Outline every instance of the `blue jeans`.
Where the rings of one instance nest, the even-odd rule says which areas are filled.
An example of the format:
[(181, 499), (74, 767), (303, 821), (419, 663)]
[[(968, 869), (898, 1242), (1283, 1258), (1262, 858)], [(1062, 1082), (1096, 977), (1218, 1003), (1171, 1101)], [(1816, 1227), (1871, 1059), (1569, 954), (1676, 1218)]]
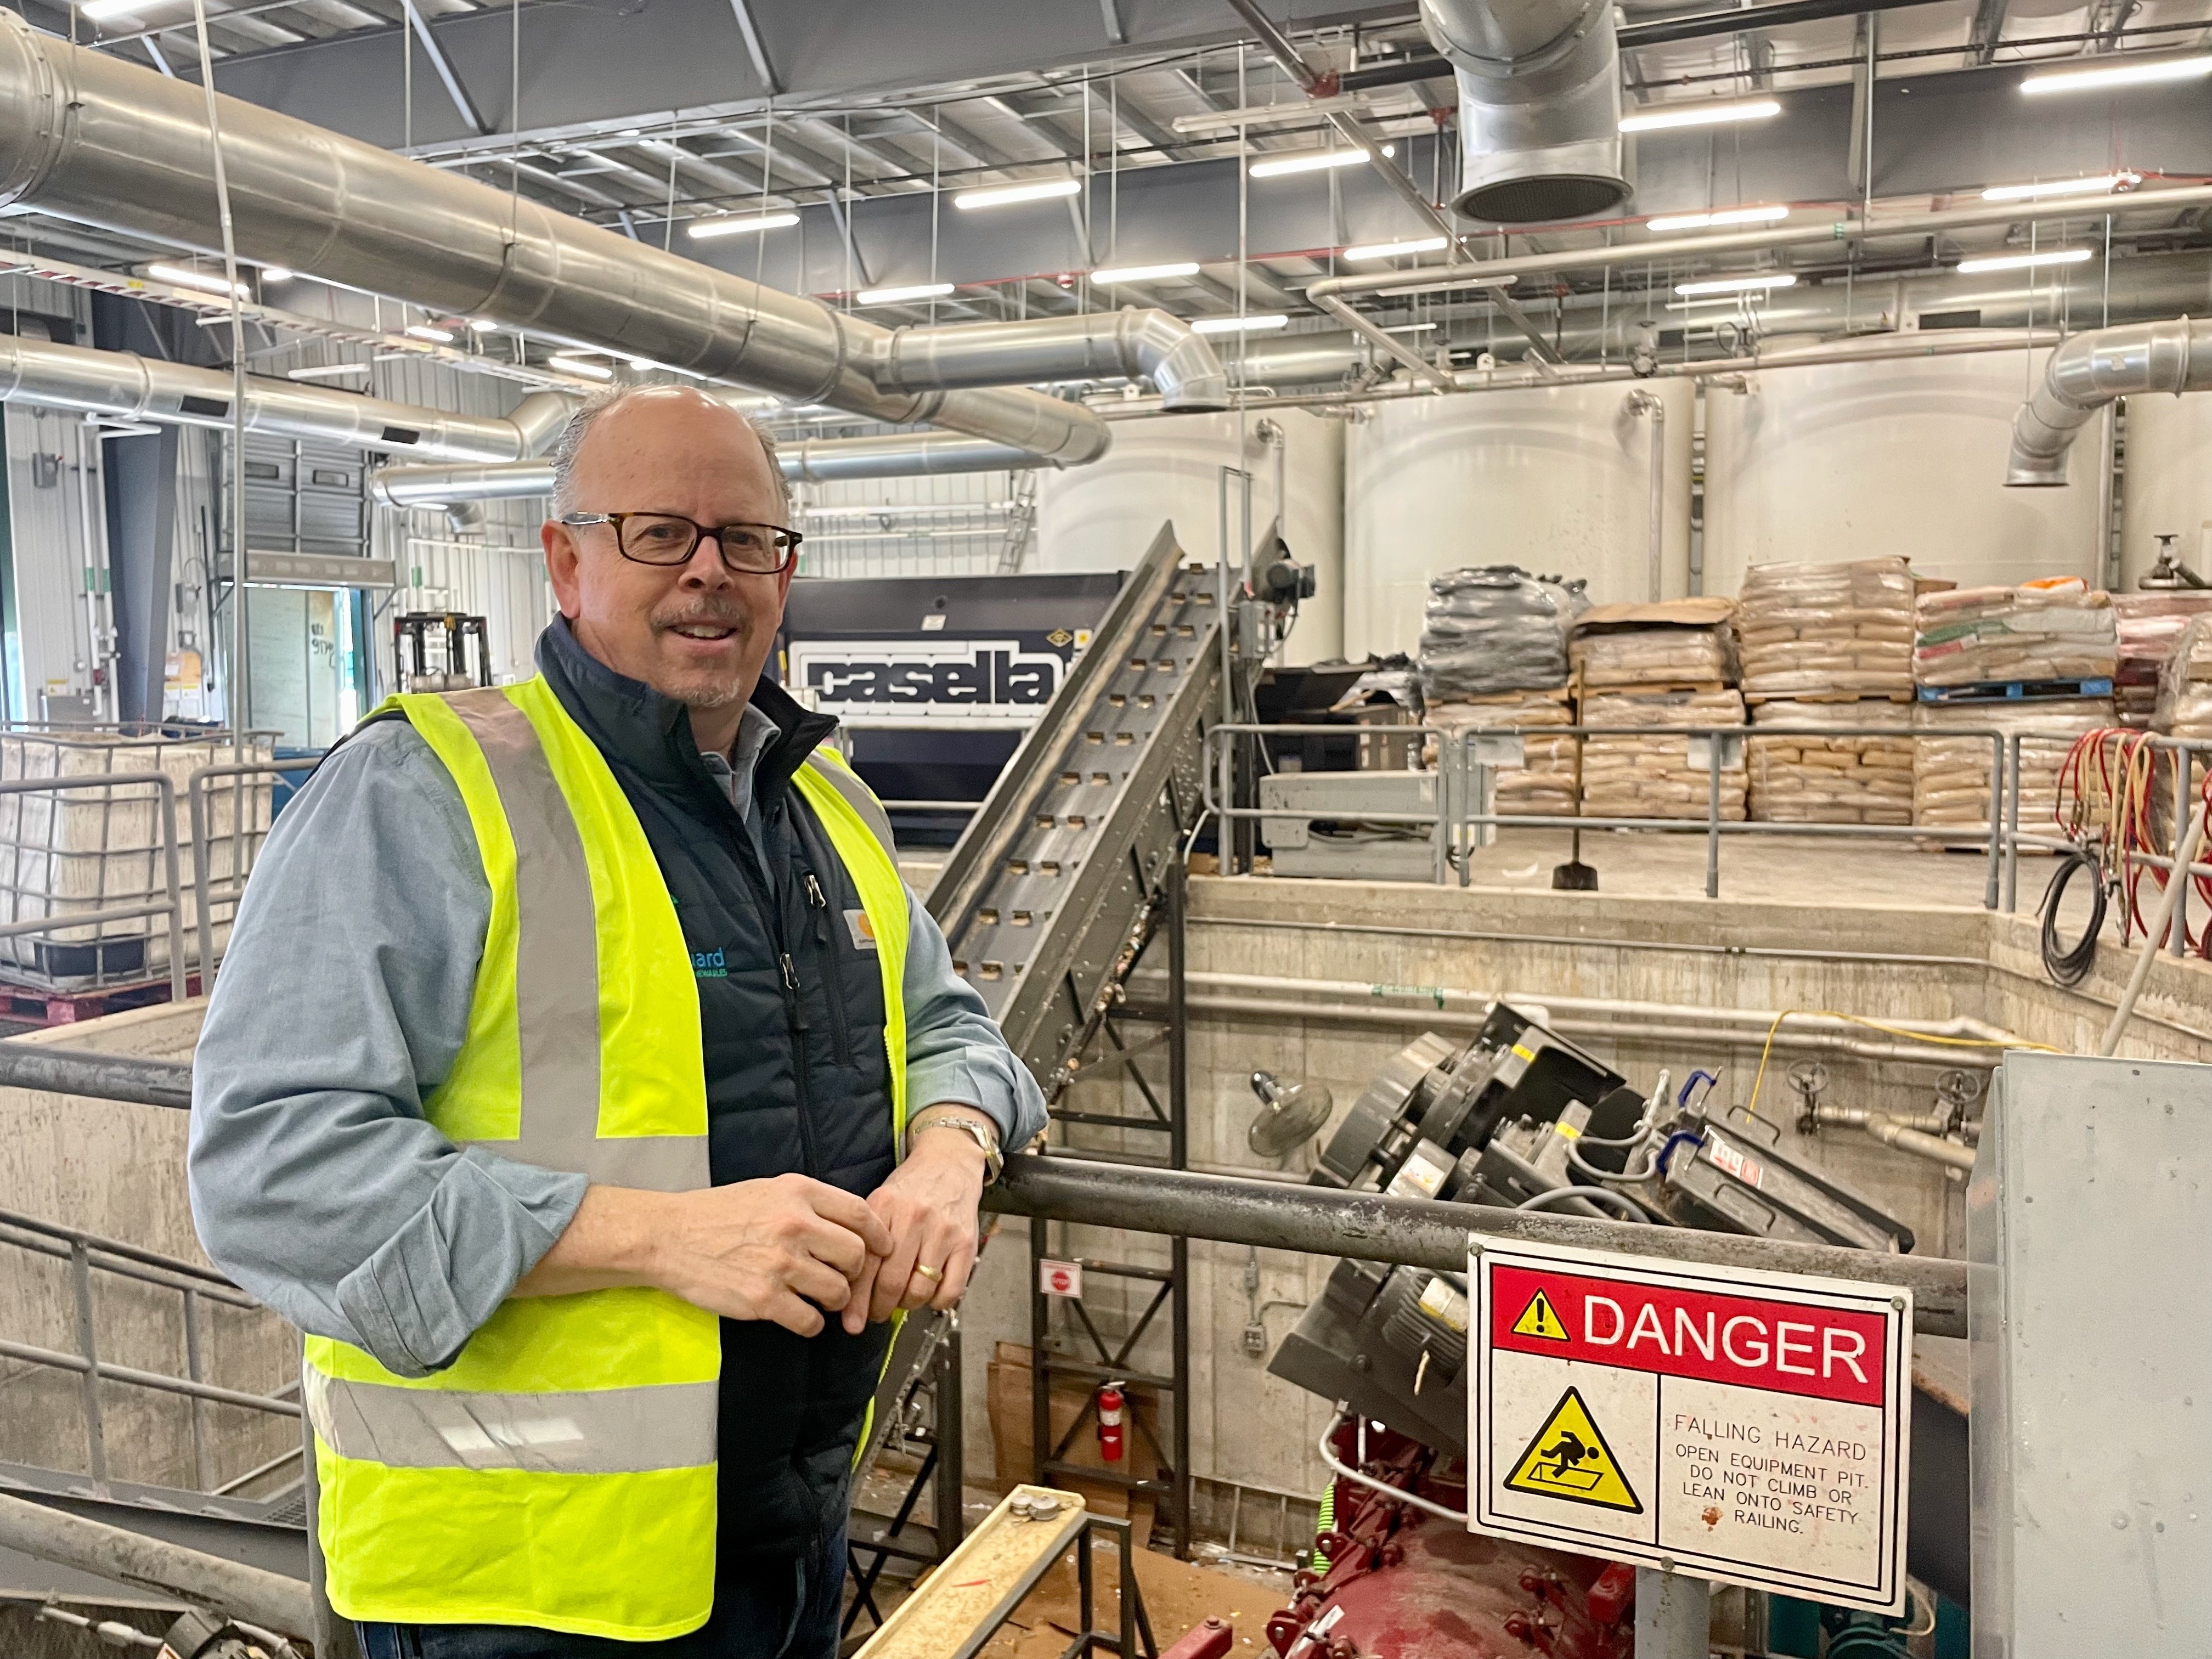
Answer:
[(696, 1632), (661, 1642), (635, 1643), (518, 1626), (359, 1624), (356, 1627), (364, 1659), (625, 1659), (647, 1654), (654, 1659), (836, 1659), (847, 1554), (842, 1525), (818, 1554), (785, 1563), (725, 1566), (717, 1575), (714, 1609), (706, 1625)]

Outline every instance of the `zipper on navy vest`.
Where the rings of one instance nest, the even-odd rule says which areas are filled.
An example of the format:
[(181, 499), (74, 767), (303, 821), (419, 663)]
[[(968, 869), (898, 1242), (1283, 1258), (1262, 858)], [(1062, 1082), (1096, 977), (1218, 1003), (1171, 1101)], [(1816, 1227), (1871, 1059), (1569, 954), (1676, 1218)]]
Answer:
[(816, 938), (824, 954), (834, 1055), (839, 1066), (848, 1067), (854, 1064), (846, 999), (845, 973), (834, 926), (830, 922), (830, 908), (823, 885), (812, 870), (801, 869), (802, 882), (813, 910)]
[[(793, 1079), (803, 1173), (818, 1178), (821, 1170), (817, 1147), (807, 1039), (811, 1030), (805, 1019), (796, 970), (791, 957), (782, 908), (753, 837), (741, 820), (737, 826), (741, 847), (737, 862), (754, 889), (776, 952), (787, 1025), (793, 1037)], [(767, 827), (773, 827), (775, 813), (766, 814)]]

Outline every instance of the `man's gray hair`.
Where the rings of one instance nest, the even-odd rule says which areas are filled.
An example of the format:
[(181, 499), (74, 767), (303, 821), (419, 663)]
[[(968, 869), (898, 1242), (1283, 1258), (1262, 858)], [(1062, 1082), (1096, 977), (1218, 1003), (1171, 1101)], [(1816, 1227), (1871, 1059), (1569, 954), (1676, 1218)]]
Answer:
[[(589, 394), (565, 422), (548, 457), (553, 472), (552, 511), (555, 518), (579, 509), (573, 484), (574, 468), (584, 441), (599, 416), (650, 386), (617, 386), (602, 388)], [(788, 523), (792, 509), (789, 486), (780, 468), (775, 439), (765, 423), (747, 416), (746, 422), (759, 440), (776, 483), (782, 520)], [(716, 395), (709, 390), (704, 395), (713, 398)]]

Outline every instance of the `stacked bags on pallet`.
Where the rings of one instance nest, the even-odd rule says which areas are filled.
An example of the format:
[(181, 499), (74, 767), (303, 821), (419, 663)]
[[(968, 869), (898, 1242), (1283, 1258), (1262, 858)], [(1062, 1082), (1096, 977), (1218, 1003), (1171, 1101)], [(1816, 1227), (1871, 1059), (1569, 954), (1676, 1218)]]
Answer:
[[(1752, 709), (1753, 733), (1748, 741), (1749, 808), (1753, 822), (1909, 825), (1913, 822), (1915, 769), (1912, 705), (1885, 699), (1835, 702), (1773, 699)], [(1762, 726), (1830, 730), (1877, 728), (1897, 735), (1761, 736)]]
[(1735, 605), (1726, 599), (1707, 598), (1653, 604), (1604, 605), (1583, 612), (1574, 623), (1570, 659), (1583, 692), (1620, 689), (1715, 689), (1735, 684), (1737, 671), (1730, 622)]
[(2110, 679), (2116, 670), (2118, 643), (2110, 596), (2077, 577), (2061, 577), (2009, 586), (1966, 588), (1921, 594), (1917, 602), (1913, 663), (1914, 682), (1922, 687), (1945, 687), (1994, 683)]
[(1522, 765), (1497, 767), (1493, 779), (1493, 811), (1504, 815), (1572, 817), (1577, 811), (1581, 739), (1561, 730), (1576, 723), (1572, 704), (1565, 690), (1500, 693), (1430, 708), (1427, 720), (1442, 730), (1443, 742), (1457, 750), (1468, 730), (1519, 732), (1522, 737)]
[(1964, 734), (1976, 730), (2026, 734), (2020, 746), (2019, 824), (2031, 830), (2051, 825), (2057, 807), (2059, 774), (2073, 739), (2087, 732), (2114, 724), (2113, 703), (2108, 697), (1916, 704), (1914, 710), (1917, 746), (1913, 793), (1914, 821), (1922, 827), (1985, 836), (1990, 822), (1991, 739)]
[(2201, 615), (2187, 621), (2160, 671), (2152, 729), (2165, 735), (2191, 739), (2212, 739), (2212, 615)]
[[(1582, 721), (1590, 727), (1648, 727), (1650, 734), (1585, 737), (1583, 743), (1581, 800), (1583, 816), (1704, 820), (1707, 816), (1711, 782), (1705, 740), (1685, 736), (1684, 727), (1743, 726), (1745, 709), (1741, 693), (1733, 689), (1632, 693), (1601, 691), (1583, 696)], [(1747, 777), (1741, 745), (1723, 741), (1719, 810), (1723, 821), (1742, 822), (1746, 813)]]
[(2212, 613), (2212, 592), (2185, 591), (2115, 593), (2112, 599), (2118, 634), (2118, 666), (2115, 677), (2116, 707), (2122, 723), (2140, 728), (2150, 727), (2154, 721), (2161, 672), (2193, 618)]
[(1882, 696), (1911, 691), (1915, 635), (1914, 579), (1903, 557), (1887, 557), (1843, 563), (1779, 563), (1753, 566), (1745, 577), (1737, 606), (1735, 629), (1741, 653), (1741, 688), (1747, 696), (1783, 696), (1810, 693)]
[(1498, 768), (1494, 780), (1497, 811), (1515, 815), (1571, 815), (1574, 812), (1580, 743), (1577, 737), (1542, 732), (1574, 724), (1569, 694), (1568, 637), (1574, 620), (1587, 609), (1583, 581), (1540, 577), (1512, 565), (1455, 569), (1431, 578), (1418, 661), (1428, 722), (1443, 729), (1449, 744), (1471, 729), (1526, 732), (1523, 766)]

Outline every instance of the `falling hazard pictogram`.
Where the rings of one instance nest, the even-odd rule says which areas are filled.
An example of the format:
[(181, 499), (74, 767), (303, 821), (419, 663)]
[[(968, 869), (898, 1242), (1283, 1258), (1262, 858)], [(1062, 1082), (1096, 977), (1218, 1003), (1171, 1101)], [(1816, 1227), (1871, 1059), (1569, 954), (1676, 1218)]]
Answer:
[(1567, 1388), (1503, 1484), (1508, 1490), (1636, 1514), (1643, 1513), (1643, 1505), (1629, 1485), (1577, 1389)]
[(1551, 1304), (1544, 1290), (1540, 1287), (1511, 1328), (1513, 1334), (1563, 1341), (1571, 1340), (1569, 1334)]

